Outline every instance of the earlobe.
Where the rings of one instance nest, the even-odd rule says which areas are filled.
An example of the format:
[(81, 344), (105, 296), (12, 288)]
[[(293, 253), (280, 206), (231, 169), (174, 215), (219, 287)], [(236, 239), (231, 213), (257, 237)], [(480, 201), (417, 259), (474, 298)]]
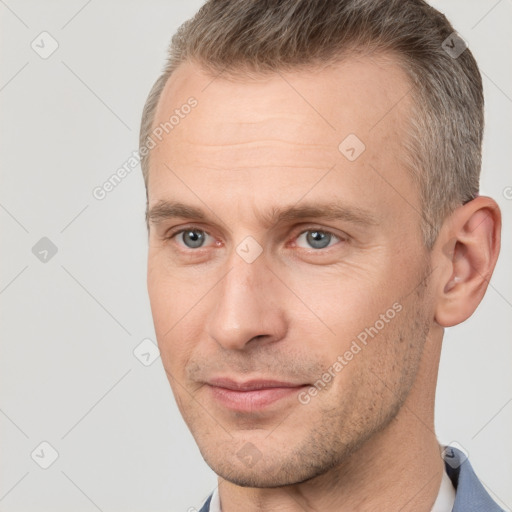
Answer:
[(440, 269), (440, 278), (435, 315), (435, 319), (443, 328), (459, 324), (471, 316), (484, 296), (499, 253), (501, 225), (501, 214), (497, 203), (490, 198), (481, 196), (455, 210), (444, 222), (433, 250), (437, 265)]

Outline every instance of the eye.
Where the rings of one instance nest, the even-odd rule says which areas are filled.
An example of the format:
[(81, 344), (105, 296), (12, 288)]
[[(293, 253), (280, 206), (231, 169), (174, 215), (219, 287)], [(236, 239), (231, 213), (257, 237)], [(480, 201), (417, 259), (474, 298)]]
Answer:
[(204, 245), (207, 238), (211, 238), (209, 234), (202, 230), (193, 228), (185, 228), (175, 233), (168, 238), (177, 238), (178, 241), (187, 248), (191, 249), (195, 249), (200, 248)]
[[(297, 238), (297, 245), (303, 248), (324, 249), (330, 246), (333, 239), (338, 241), (341, 239), (334, 234), (327, 231), (319, 230), (309, 230), (301, 233)], [(305, 241), (309, 246), (305, 246), (298, 243), (301, 239)]]

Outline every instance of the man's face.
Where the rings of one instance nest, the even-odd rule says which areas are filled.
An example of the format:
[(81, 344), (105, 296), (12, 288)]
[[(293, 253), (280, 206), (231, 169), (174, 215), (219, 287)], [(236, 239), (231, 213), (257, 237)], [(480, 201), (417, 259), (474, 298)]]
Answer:
[[(323, 70), (282, 73), (251, 79), (211, 78), (193, 64), (183, 64), (169, 80), (157, 110), (155, 126), (165, 121), (192, 96), (198, 101), (152, 152), (148, 190), (150, 217), (148, 287), (157, 338), (163, 362), (178, 405), (206, 461), (221, 476), (241, 485), (269, 487), (305, 481), (338, 465), (375, 433), (383, 430), (396, 415), (414, 382), (432, 317), (427, 283), (428, 259), (421, 237), (418, 192), (402, 162), (407, 118), (411, 103), (409, 82), (393, 59), (352, 58)], [(177, 202), (189, 209), (169, 207)]]

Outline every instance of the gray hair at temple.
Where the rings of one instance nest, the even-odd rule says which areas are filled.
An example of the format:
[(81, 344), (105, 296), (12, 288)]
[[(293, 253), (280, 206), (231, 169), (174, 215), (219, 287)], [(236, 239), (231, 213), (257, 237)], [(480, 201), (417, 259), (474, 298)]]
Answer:
[[(443, 220), (458, 206), (478, 196), (484, 121), (482, 79), (473, 55), (467, 48), (457, 56), (446, 50), (461, 42), (445, 16), (422, 0), (208, 0), (194, 17), (182, 24), (171, 40), (167, 64), (151, 90), (143, 110), (140, 134), (140, 148), (145, 146), (153, 128), (155, 112), (163, 89), (169, 77), (180, 64), (186, 61), (196, 63), (213, 76), (240, 77), (301, 69), (315, 69), (351, 56), (384, 52), (397, 58), (410, 80), (413, 107), (408, 123), (408, 135), (404, 141), (404, 162), (420, 190), (422, 225), (425, 246), (432, 248)], [(150, 155), (148, 151), (141, 161), (146, 188), (148, 184)]]

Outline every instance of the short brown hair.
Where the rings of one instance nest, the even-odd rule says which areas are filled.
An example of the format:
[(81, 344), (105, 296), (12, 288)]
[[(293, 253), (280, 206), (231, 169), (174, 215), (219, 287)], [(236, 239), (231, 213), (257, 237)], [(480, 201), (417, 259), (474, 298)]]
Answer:
[[(412, 83), (413, 110), (409, 123), (409, 137), (404, 142), (406, 162), (421, 193), (422, 223), (425, 245), (432, 247), (443, 220), (454, 208), (478, 196), (484, 119), (482, 80), (475, 60), (468, 48), (458, 55), (448, 52), (449, 48), (463, 43), (445, 16), (422, 0), (208, 0), (194, 17), (183, 24), (173, 37), (169, 49), (169, 58), (163, 73), (154, 84), (143, 110), (140, 134), (140, 147), (145, 146), (152, 130), (156, 108), (163, 89), (171, 73), (184, 61), (195, 62), (212, 74), (240, 75), (253, 73), (262, 74), (315, 66), (337, 61), (351, 54), (384, 51), (396, 56)], [(140, 160), (147, 188), (149, 158), (149, 153)]]

